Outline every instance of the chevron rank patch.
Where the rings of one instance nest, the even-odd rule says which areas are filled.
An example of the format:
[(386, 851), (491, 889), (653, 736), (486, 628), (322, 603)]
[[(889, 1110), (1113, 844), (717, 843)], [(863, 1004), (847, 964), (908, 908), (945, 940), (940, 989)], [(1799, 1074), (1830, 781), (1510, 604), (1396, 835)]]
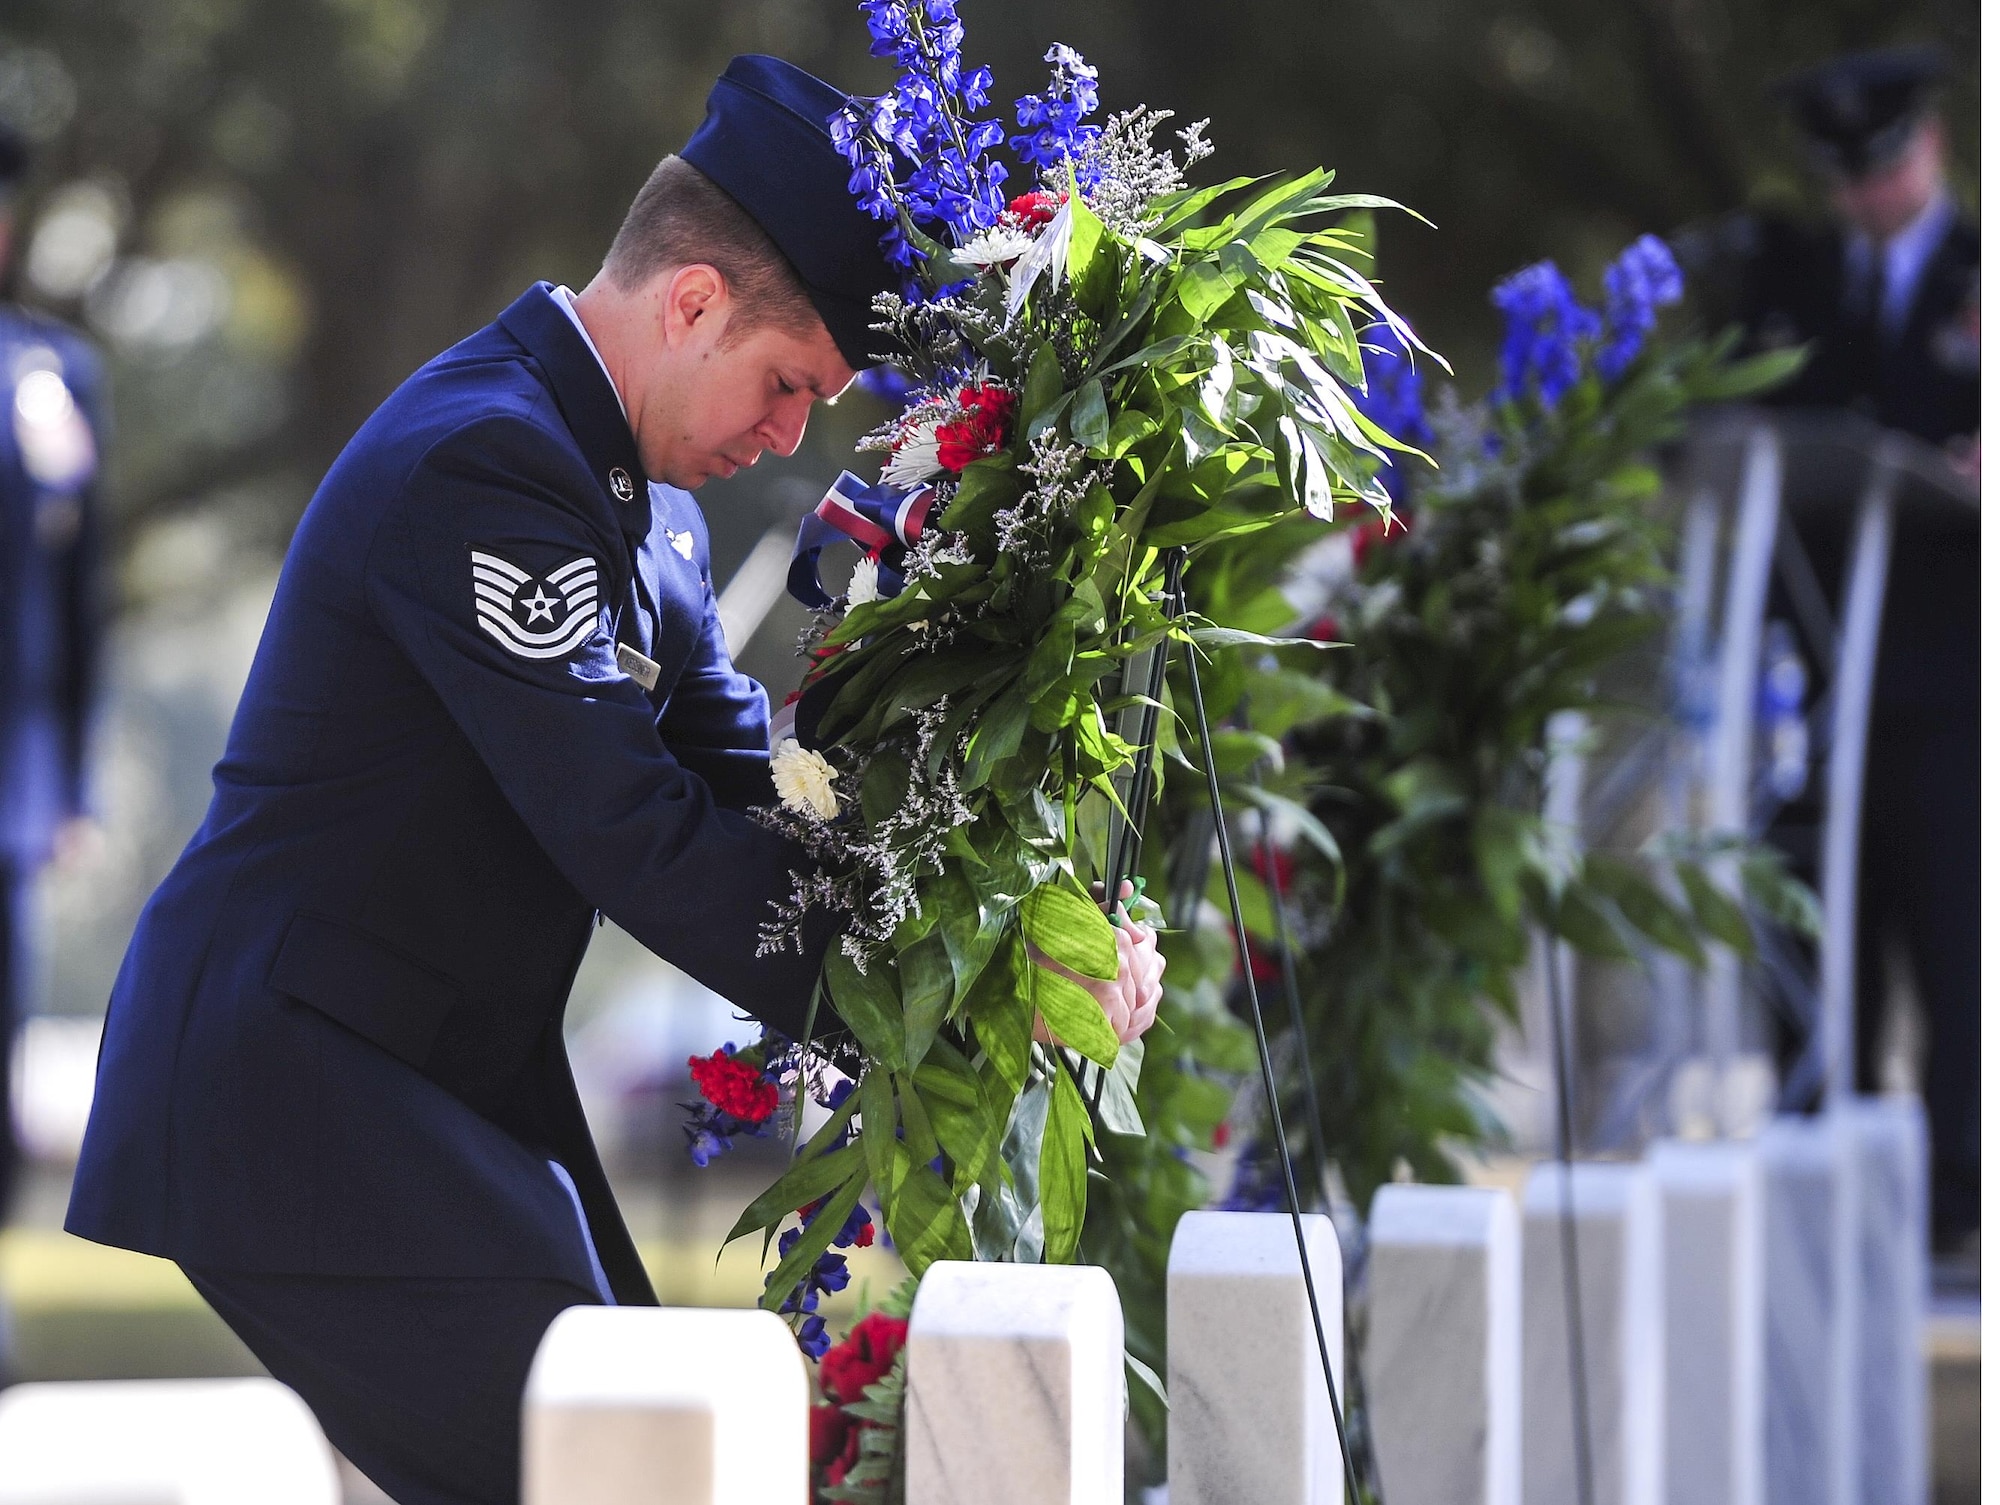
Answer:
[(595, 560), (584, 555), (538, 577), (495, 554), (472, 550), (471, 563), (478, 626), (511, 653), (521, 658), (543, 660), (563, 657), (584, 641), (598, 621), (598, 570)]

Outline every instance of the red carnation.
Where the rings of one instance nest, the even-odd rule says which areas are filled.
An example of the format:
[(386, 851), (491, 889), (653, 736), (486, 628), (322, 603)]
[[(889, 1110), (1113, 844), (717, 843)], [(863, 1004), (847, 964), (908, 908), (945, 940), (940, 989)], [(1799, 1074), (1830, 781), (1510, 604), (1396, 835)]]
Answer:
[(964, 388), (959, 394), (959, 414), (937, 428), (940, 466), (953, 474), (958, 474), (976, 460), (998, 453), (1005, 447), (1017, 400), (1014, 394), (993, 383), (976, 388)]
[(837, 1404), (823, 1404), (812, 1407), (809, 1413), (809, 1430), (811, 1459), (815, 1467), (824, 1468), (838, 1460), (849, 1462), (842, 1457), (847, 1452), (856, 1424)]
[(709, 1057), (689, 1056), (689, 1066), (694, 1082), (705, 1099), (723, 1112), (745, 1123), (761, 1124), (771, 1117), (779, 1103), (779, 1090), (758, 1067), (717, 1050)]
[(882, 1379), (889, 1372), (907, 1337), (908, 1322), (877, 1312), (860, 1320), (844, 1341), (827, 1352), (820, 1364), (820, 1381), (826, 1392), (843, 1405), (860, 1401), (866, 1388)]
[(1008, 204), (1006, 213), (1018, 222), (1021, 228), (1028, 231), (1038, 230), (1052, 221), (1067, 195), (1055, 195), (1042, 191), (1035, 191), (1018, 196)]

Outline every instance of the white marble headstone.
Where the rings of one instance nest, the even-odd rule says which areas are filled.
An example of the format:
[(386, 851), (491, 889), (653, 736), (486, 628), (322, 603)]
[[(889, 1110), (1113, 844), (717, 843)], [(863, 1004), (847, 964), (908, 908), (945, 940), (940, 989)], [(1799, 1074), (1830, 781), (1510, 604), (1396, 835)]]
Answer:
[(527, 1380), (523, 1423), (523, 1505), (798, 1505), (808, 1489), (808, 1386), (803, 1359), (785, 1322), (767, 1311), (585, 1306), (563, 1311), (545, 1333)]
[(1928, 1371), (1924, 1336), (1928, 1302), (1928, 1137), (1922, 1104), (1912, 1097), (1851, 1098), (1838, 1110), (1849, 1122), (1855, 1161), (1858, 1317), (1858, 1499), (1870, 1505), (1922, 1505), (1928, 1498)]
[[(1176, 1229), (1168, 1264), (1168, 1490), (1173, 1505), (1339, 1505), (1344, 1497), (1342, 1462), (1293, 1226), (1288, 1214), (1195, 1211), (1184, 1214)], [(1312, 1213), (1301, 1220), (1337, 1391), (1343, 1384), (1342, 1261), (1333, 1223)]]
[(1664, 1260), (1665, 1444), (1665, 1498), (1668, 1505), (1763, 1505), (1764, 1291), (1765, 1266), (1764, 1183), (1754, 1147), (1740, 1141), (1663, 1141), (1653, 1144), (1648, 1157), (1660, 1189)]
[(906, 1505), (1015, 1505), (1028, 1500), (1056, 1505), (1123, 1505), (1123, 1316), (1109, 1273), (1098, 1267), (940, 1261), (929, 1267), (917, 1291), (907, 1339)]
[(1519, 1505), (1522, 1499), (1520, 1215), (1507, 1192), (1485, 1188), (1389, 1184), (1375, 1192), (1369, 1223), (1367, 1328), (1361, 1354), (1371, 1436), (1385, 1497), (1399, 1505)]
[[(1648, 1165), (1590, 1162), (1571, 1167), (1590, 1469), (1593, 1505), (1662, 1505), (1664, 1478), (1664, 1403), (1662, 1253), (1658, 1186)], [(1568, 1304), (1563, 1262), (1561, 1165), (1545, 1162), (1533, 1168), (1523, 1202), (1523, 1367), (1524, 1499), (1561, 1505), (1584, 1498), (1579, 1488)]]
[(1849, 1126), (1840, 1115), (1788, 1116), (1773, 1119), (1756, 1141), (1764, 1172), (1767, 1216), (1765, 1454), (1767, 1499), (1771, 1505), (1862, 1505), (1856, 1493), (1855, 1399), (1857, 1242), (1855, 1169)]
[(39, 1383), (17, 1385), (0, 1394), (0, 1505), (339, 1505), (340, 1487), (332, 1452), (308, 1408), (292, 1391), (272, 1380), (260, 1379)]

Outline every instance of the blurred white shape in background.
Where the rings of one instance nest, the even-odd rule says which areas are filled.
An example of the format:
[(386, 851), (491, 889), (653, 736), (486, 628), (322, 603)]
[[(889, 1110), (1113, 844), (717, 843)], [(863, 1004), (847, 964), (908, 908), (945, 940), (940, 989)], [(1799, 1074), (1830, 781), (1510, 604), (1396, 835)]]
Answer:
[(85, 181), (68, 184), (54, 194), (38, 223), (27, 249), (25, 272), (30, 285), (43, 297), (60, 302), (81, 297), (101, 279), (114, 262), (125, 213), (119, 197), (103, 184)]
[(743, 1045), (756, 1035), (759, 1026), (745, 1020), (726, 999), (669, 965), (658, 963), (633, 966), (611, 987), (607, 1001), (573, 1034), (568, 1044), (572, 1067), (586, 1115), (601, 1145), (624, 1145), (632, 1136), (630, 1118), (649, 1099), (688, 1079), (687, 1060), (691, 1055), (707, 1055), (727, 1041)]
[(221, 269), (205, 258), (126, 258), (92, 288), (86, 303), (92, 325), (121, 344), (171, 349), (193, 345), (219, 328), (230, 310), (230, 283)]
[(333, 1453), (309, 1410), (293, 1392), (271, 1379), (37, 1383), (18, 1385), (0, 1395), (0, 1505), (339, 1505), (340, 1491)]
[(24, 1149), (34, 1159), (55, 1164), (73, 1164), (78, 1156), (91, 1104), (102, 1021), (93, 1017), (47, 1015), (29, 1017), (13, 1042), (16, 1124)]

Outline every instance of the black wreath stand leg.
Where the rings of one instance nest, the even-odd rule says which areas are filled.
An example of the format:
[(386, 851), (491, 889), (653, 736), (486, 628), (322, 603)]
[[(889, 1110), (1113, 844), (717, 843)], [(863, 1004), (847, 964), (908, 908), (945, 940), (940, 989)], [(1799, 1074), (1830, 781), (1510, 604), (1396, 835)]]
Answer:
[[(1271, 1133), (1279, 1155), (1288, 1213), (1291, 1221), (1345, 1477), (1347, 1499), (1357, 1505), (1363, 1498), (1359, 1488), (1315, 1281), (1307, 1253), (1301, 1204), (1291, 1161), (1273, 1059), (1257, 993), (1247, 929), (1238, 888), (1195, 645), (1184, 643), (1194, 714), (1215, 837), (1219, 847), (1240, 966), (1248, 998)], [(1106, 902), (1113, 905), (1124, 883), (1136, 873), (1158, 737), (1159, 704), (1164, 687), (1167, 645), (1164, 641), (1153, 649), (1145, 670), (1146, 697), (1130, 798), (1126, 801), (1130, 819), (1114, 818), (1106, 868)], [(1184, 550), (1177, 547), (1166, 551), (1164, 609), (1170, 624), (1185, 616)], [(1300, 1070), (1310, 1073), (1294, 988), (1294, 1026), (1299, 1030)], [(1324, 1187), (1324, 1161), (1316, 1167)], [(1317, 1142), (1319, 1125), (1311, 1126)]]

